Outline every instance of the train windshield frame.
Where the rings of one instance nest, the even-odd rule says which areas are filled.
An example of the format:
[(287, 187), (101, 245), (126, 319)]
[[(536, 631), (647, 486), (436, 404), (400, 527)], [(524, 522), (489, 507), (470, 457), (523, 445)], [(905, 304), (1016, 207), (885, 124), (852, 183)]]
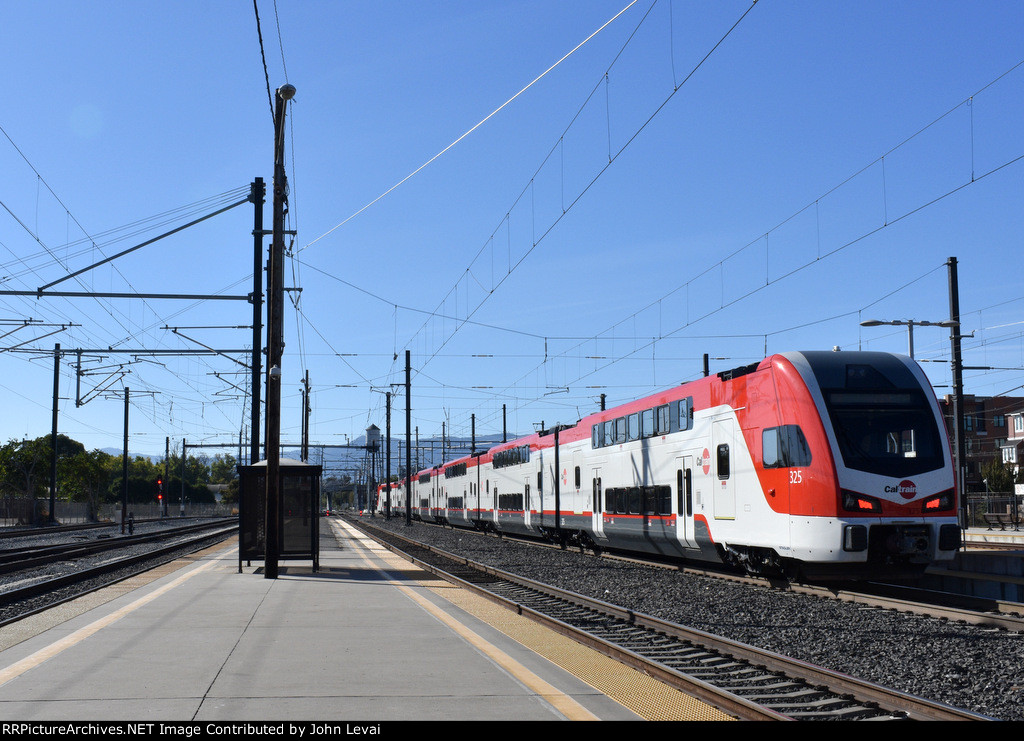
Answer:
[(933, 411), (924, 394), (918, 389), (846, 389), (825, 390), (825, 401), (843, 462), (850, 469), (892, 477), (913, 476), (940, 469), (945, 465), (944, 438), (940, 435)]

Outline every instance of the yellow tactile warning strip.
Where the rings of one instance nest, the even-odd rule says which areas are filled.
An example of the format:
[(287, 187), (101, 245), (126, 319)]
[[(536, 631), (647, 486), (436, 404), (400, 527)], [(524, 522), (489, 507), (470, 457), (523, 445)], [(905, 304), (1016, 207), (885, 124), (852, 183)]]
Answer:
[[(691, 720), (698, 721), (732, 720), (730, 716), (707, 704), (620, 663), (474, 593), (447, 583), (425, 580), (418, 582), (466, 612), (481, 620), (572, 674), (646, 720), (669, 721)], [(360, 543), (394, 569), (408, 569), (409, 563), (373, 542), (360, 537)]]

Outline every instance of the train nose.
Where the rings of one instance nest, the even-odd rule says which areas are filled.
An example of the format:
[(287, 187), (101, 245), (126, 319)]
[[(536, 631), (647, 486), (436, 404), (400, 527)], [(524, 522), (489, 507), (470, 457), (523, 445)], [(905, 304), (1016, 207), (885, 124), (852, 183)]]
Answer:
[(887, 530), (884, 541), (886, 554), (893, 556), (905, 555), (915, 555), (927, 553), (930, 548), (930, 539), (922, 526), (899, 526)]

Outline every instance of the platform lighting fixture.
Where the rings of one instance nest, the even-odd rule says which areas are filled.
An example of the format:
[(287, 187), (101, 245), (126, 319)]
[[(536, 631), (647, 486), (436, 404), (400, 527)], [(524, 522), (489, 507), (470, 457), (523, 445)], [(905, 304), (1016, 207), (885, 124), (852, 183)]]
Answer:
[(950, 328), (959, 327), (959, 322), (952, 320), (945, 320), (937, 322), (933, 322), (924, 320), (919, 321), (915, 320), (893, 320), (889, 321), (883, 320), (872, 319), (860, 322), (860, 326), (869, 327), (885, 325), (904, 326), (908, 326), (908, 345), (909, 355), (913, 360), (914, 356), (914, 345), (913, 330), (914, 326), (936, 326)]

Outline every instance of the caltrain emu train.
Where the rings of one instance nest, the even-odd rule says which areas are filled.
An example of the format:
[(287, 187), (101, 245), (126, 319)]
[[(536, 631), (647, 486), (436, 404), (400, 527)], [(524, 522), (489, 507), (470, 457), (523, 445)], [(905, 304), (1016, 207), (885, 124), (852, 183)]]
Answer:
[[(931, 562), (952, 559), (961, 542), (951, 449), (937, 402), (924, 373), (911, 358), (884, 353), (839, 351), (778, 353), (756, 364), (713, 375), (584, 418), (574, 425), (556, 427), (418, 472), (408, 495), (412, 517), (451, 525), (541, 537), (591, 548), (645, 552), (694, 560), (723, 562), (756, 574), (778, 574), (805, 580), (850, 579), (918, 575)], [(379, 488), (377, 510), (406, 516), (405, 481)]]

